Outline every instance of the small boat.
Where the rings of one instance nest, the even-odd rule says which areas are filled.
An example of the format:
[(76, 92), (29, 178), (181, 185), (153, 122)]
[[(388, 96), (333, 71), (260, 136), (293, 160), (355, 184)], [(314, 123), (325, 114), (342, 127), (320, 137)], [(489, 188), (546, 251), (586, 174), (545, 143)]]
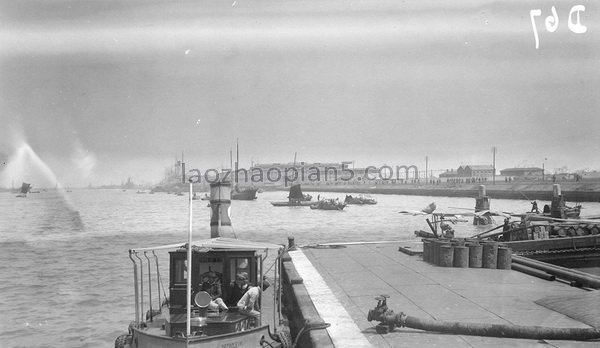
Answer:
[(312, 209), (325, 210), (343, 210), (346, 205), (346, 204), (341, 202), (340, 203), (338, 199), (324, 199), (310, 205), (311, 210)]
[(203, 194), (205, 195), (201, 197), (195, 193), (194, 194), (192, 198), (194, 200), (202, 200), (207, 201), (205, 200), (210, 200), (210, 198), (207, 193)]
[(579, 218), (581, 213), (582, 205), (578, 204), (572, 207), (566, 205), (562, 197), (557, 200), (554, 211), (551, 206), (547, 204), (544, 207), (541, 213), (537, 208), (537, 202), (532, 202), (533, 206), (531, 212), (526, 213), (520, 215), (526, 215), (530, 220), (534, 220), (538, 217), (543, 217), (539, 220), (545, 220), (545, 217), (552, 217), (562, 219)]
[(359, 196), (346, 195), (344, 202), (347, 204), (360, 205), (372, 205), (377, 204), (377, 201), (373, 198), (372, 198), (367, 195), (360, 194)]
[(403, 210), (398, 212), (398, 213), (406, 215), (414, 215), (412, 216), (421, 215), (427, 215), (431, 214), (435, 211), (436, 207), (436, 206), (435, 202), (433, 202), (429, 204), (424, 208), (420, 210)]
[(303, 194), (300, 184), (291, 185), (288, 197), (288, 201), (276, 202), (271, 202), (272, 205), (280, 207), (283, 206), (309, 206), (315, 203), (311, 201), (312, 197), (308, 194)]
[(27, 197), (27, 193), (29, 193), (32, 185), (28, 183), (23, 182), (18, 194), (15, 196), (19, 198), (23, 198)]
[(581, 210), (582, 206), (578, 204), (579, 205), (577, 205), (573, 207), (565, 206), (564, 212), (565, 218), (576, 218), (580, 217)]
[(257, 199), (257, 194), (258, 188), (250, 187), (244, 188), (240, 188), (236, 185), (232, 191), (231, 192), (231, 199), (234, 200), (253, 200)]
[[(230, 190), (230, 183), (219, 182), (211, 184), (212, 211), (210, 224), (211, 238), (193, 241), (191, 219), (187, 242), (181, 241), (175, 244), (129, 249), (129, 257), (133, 264), (135, 319), (129, 324), (128, 332), (118, 336), (115, 341), (115, 348), (186, 347), (210, 348), (225, 347), (266, 347), (283, 348), (292, 347), (292, 338), (289, 328), (281, 323), (288, 322), (282, 313), (281, 263), (284, 250), (282, 245), (242, 240), (224, 236), (228, 233), (232, 235), (231, 223), (228, 213)], [(236, 294), (233, 284), (239, 281), (249, 281), (249, 290), (261, 294), (253, 310), (237, 307), (242, 301)], [(168, 256), (169, 271), (166, 279), (161, 278), (161, 268), (157, 254), (167, 252)], [(221, 297), (215, 298), (209, 294), (215, 284), (221, 291)], [(190, 184), (190, 217), (192, 206), (192, 184)], [(203, 286), (208, 280), (212, 284), (210, 290)], [(162, 285), (164, 281), (168, 288), (166, 294)], [(167, 297), (161, 299), (161, 292)]]

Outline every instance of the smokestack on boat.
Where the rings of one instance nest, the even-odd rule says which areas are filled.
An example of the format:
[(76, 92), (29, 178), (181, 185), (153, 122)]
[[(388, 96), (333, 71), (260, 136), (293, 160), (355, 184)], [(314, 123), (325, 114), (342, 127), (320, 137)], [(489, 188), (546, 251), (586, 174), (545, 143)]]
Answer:
[(231, 203), (231, 183), (226, 181), (218, 181), (218, 182), (210, 184), (210, 197), (211, 219), (210, 223), (211, 229), (211, 238), (226, 237), (231, 238), (235, 238), (229, 215), (229, 210)]
[(565, 204), (563, 196), (562, 196), (560, 184), (553, 184), (553, 197), (551, 203), (551, 217), (564, 219), (566, 217), (564, 213)]

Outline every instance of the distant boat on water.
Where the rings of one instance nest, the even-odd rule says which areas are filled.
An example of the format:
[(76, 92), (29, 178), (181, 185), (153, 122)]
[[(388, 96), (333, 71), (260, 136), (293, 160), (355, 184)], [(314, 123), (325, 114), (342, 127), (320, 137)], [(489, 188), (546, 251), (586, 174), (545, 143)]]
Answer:
[(231, 192), (231, 199), (234, 200), (255, 200), (257, 197), (256, 193), (257, 195), (258, 188), (251, 187), (245, 188), (240, 188), (236, 185), (232, 191)]
[(310, 206), (311, 209), (326, 210), (343, 210), (346, 205), (346, 203), (340, 202), (339, 199), (323, 199), (311, 205)]
[(372, 205), (377, 204), (377, 201), (373, 198), (367, 195), (360, 194), (359, 196), (346, 195), (344, 202), (347, 204), (364, 205)]
[(311, 202), (312, 197), (308, 194), (303, 194), (300, 184), (291, 185), (288, 197), (288, 201), (274, 202), (270, 202), (274, 206), (309, 206), (315, 203)]
[(28, 183), (23, 182), (18, 194), (17, 193), (16, 197), (23, 198), (27, 197), (27, 193), (29, 193), (32, 185)]

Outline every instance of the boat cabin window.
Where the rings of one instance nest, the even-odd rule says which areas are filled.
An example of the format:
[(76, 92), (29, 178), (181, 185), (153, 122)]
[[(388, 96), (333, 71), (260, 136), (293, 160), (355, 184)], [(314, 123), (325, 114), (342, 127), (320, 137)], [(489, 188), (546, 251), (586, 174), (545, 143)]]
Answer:
[(175, 278), (174, 282), (175, 284), (180, 283), (186, 283), (187, 281), (187, 260), (185, 259), (177, 259), (179, 260), (175, 260)]
[(198, 272), (199, 274), (203, 274), (209, 272), (213, 272), (222, 273), (223, 271), (223, 259), (219, 257), (220, 258), (214, 257), (201, 257), (200, 259), (199, 257)]
[(212, 272), (214, 277), (220, 282), (224, 281), (222, 280), (223, 269), (223, 259), (219, 257), (220, 258), (214, 257), (203, 257), (199, 259), (197, 273), (199, 276), (199, 281), (202, 282), (206, 281), (205, 277), (206, 279)]
[(232, 282), (235, 281), (235, 275), (241, 273), (246, 273), (248, 277), (251, 277), (250, 266), (250, 258), (233, 258), (231, 259), (230, 260), (230, 279), (228, 279)]

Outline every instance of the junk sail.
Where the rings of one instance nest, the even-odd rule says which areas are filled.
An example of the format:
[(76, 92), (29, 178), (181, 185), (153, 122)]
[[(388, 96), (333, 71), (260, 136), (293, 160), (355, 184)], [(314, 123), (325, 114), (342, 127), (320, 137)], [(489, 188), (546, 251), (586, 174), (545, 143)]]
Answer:
[(31, 188), (31, 184), (23, 182), (22, 185), (21, 190), (20, 188), (20, 193), (23, 194), (29, 193), (29, 192)]
[(291, 200), (289, 201), (299, 201), (304, 200), (304, 196), (300, 185), (301, 184), (291, 185), (288, 198)]
[(27, 197), (27, 193), (29, 193), (31, 188), (31, 184), (23, 182), (20, 190), (16, 197), (20, 197), (22, 198)]

